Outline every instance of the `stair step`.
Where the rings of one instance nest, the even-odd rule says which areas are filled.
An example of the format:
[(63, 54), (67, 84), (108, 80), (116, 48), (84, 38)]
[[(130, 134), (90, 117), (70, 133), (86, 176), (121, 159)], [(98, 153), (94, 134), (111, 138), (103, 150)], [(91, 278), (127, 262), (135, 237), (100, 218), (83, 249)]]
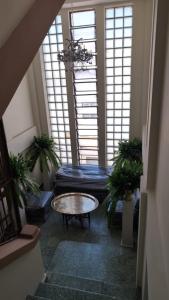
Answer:
[(26, 300), (51, 300), (51, 299), (37, 296), (32, 296), (30, 295), (26, 297)]
[(87, 278), (92, 280), (96, 280), (103, 281), (109, 284), (124, 283), (131, 285), (135, 279), (135, 254), (131, 250), (126, 252), (122, 249), (116, 249), (106, 245), (76, 242), (72, 241), (62, 241), (58, 245), (49, 268), (48, 270), (51, 272), (61, 273), (76, 277)]
[(50, 284), (55, 284), (66, 287), (71, 288), (79, 289), (79, 290), (102, 294), (102, 295), (111, 296), (116, 292), (121, 289), (129, 291), (130, 289), (130, 293), (134, 294), (135, 293), (135, 289), (133, 287), (133, 282), (131, 286), (131, 288), (128, 284), (123, 283), (115, 284), (112, 281), (112, 285), (107, 283), (103, 281), (96, 280), (92, 280), (87, 278), (76, 277), (61, 273), (48, 273), (46, 282)]
[(111, 296), (102, 295), (98, 293), (94, 293), (87, 291), (83, 291), (78, 289), (61, 286), (56, 284), (40, 283), (40, 284), (37, 290), (36, 295), (37, 296), (43, 297), (47, 297), (51, 299), (52, 300), (122, 300), (119, 298), (114, 297), (116, 296), (109, 297)]

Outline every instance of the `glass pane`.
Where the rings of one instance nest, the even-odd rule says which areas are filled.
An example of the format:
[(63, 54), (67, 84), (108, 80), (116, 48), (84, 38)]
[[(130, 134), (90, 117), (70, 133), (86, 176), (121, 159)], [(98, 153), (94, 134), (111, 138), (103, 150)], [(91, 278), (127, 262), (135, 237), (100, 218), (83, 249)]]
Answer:
[(58, 50), (58, 48), (56, 44), (52, 44), (54, 45), (51, 45), (51, 52), (57, 52)]
[(132, 18), (130, 17), (128, 18), (124, 18), (124, 27), (132, 27)]
[(132, 29), (130, 28), (125, 28), (124, 31), (124, 37), (131, 37), (132, 35)]
[(56, 35), (50, 35), (50, 43), (52, 43), (56, 44)]
[(43, 53), (45, 53), (50, 52), (50, 48), (49, 45), (43, 45)]
[(131, 66), (131, 58), (124, 58), (123, 61), (123, 65), (126, 66)]
[(115, 8), (115, 18), (122, 17), (123, 17), (123, 8)]
[(130, 57), (131, 55), (131, 48), (128, 48), (124, 49), (123, 55), (125, 56), (123, 57)]
[(112, 58), (113, 56), (113, 50), (107, 50), (106, 53), (106, 57), (108, 58)]
[(109, 67), (113, 67), (114, 63), (114, 60), (112, 59), (106, 59), (106, 66)]
[(116, 39), (115, 42), (115, 48), (121, 48), (123, 45), (123, 40), (121, 39)]
[(82, 38), (83, 39), (89, 40), (90, 39), (94, 39), (95, 37), (95, 28), (93, 27), (88, 27), (90, 28), (86, 28), (74, 29), (72, 31), (73, 39), (76, 40), (78, 40)]
[(81, 80), (90, 79), (88, 78), (93, 79), (91, 78), (95, 79), (96, 77), (96, 70), (88, 69), (90, 70), (85, 70), (85, 72), (82, 70), (75, 72), (75, 79), (77, 80)]
[(113, 84), (114, 82), (114, 78), (112, 77), (108, 77), (107, 80), (107, 84)]
[(111, 28), (112, 30), (114, 27), (114, 20), (112, 19), (108, 20), (106, 20), (106, 28), (109, 29)]
[(122, 57), (123, 55), (123, 49), (115, 49), (115, 57)]
[(123, 18), (119, 18), (115, 20), (115, 28), (122, 28), (123, 26)]
[(106, 9), (106, 18), (114, 18), (114, 8), (109, 8), (111, 9)]
[(114, 75), (114, 71), (113, 68), (107, 68), (106, 72), (107, 76), (113, 76)]
[(131, 47), (132, 45), (132, 39), (130, 38), (125, 38), (124, 41), (124, 47)]
[(83, 26), (94, 25), (95, 23), (95, 12), (93, 11), (86, 11), (82, 12), (73, 12), (71, 15), (71, 20), (72, 26)]
[(109, 30), (106, 31), (106, 37), (107, 39), (111, 39), (114, 38), (114, 30), (109, 29)]
[(123, 30), (121, 29), (116, 29), (115, 32), (115, 38), (119, 38), (123, 37)]
[(56, 18), (56, 23), (59, 24), (61, 23), (61, 16), (59, 14)]
[(106, 40), (106, 48), (113, 48), (114, 46), (114, 40)]
[(132, 7), (125, 7), (124, 10), (124, 16), (132, 16)]
[(89, 92), (92, 91), (96, 91), (96, 83), (93, 83), (88, 82), (84, 83), (76, 83), (76, 91), (84, 91), (88, 90)]
[(122, 80), (123, 81), (121, 76), (117, 76), (119, 77), (115, 77), (115, 84), (122, 84)]

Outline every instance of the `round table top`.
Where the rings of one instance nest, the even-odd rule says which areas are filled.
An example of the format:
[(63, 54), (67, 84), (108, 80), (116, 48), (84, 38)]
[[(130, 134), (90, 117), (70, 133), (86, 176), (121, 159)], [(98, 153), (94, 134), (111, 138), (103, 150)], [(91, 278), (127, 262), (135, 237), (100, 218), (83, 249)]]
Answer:
[(88, 213), (94, 210), (98, 207), (99, 203), (97, 199), (94, 197), (90, 195), (82, 193), (65, 193), (67, 194), (63, 194), (56, 197), (52, 200), (51, 205), (54, 210), (63, 214), (77, 215), (82, 214)]

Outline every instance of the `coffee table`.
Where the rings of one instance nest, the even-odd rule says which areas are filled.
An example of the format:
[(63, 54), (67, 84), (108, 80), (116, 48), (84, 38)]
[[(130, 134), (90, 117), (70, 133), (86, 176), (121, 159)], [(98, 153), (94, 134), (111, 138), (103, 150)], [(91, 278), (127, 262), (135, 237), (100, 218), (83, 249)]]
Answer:
[(89, 224), (90, 227), (90, 212), (94, 210), (98, 207), (99, 203), (97, 199), (95, 197), (88, 194), (82, 193), (68, 193), (57, 196), (53, 199), (51, 203), (52, 208), (57, 212), (62, 214), (64, 224), (65, 222), (68, 229), (69, 220), (73, 218), (77, 218), (80, 222), (81, 223), (81, 227), (83, 227), (83, 219), (87, 217)]

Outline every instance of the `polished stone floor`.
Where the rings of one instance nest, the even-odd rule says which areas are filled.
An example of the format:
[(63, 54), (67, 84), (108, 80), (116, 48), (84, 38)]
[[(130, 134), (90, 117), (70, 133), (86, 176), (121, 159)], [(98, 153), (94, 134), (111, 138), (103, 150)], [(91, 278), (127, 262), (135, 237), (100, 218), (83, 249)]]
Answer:
[(83, 229), (78, 220), (73, 219), (70, 223), (68, 231), (62, 221), (62, 216), (52, 210), (48, 219), (41, 227), (41, 237), (40, 242), (43, 260), (47, 275), (47, 280), (45, 284), (40, 284), (36, 294), (41, 297), (43, 296), (50, 299), (79, 300), (85, 299), (92, 300), (112, 299), (123, 300), (138, 300), (135, 288), (135, 282), (136, 250), (123, 248), (120, 246), (121, 238), (121, 230), (116, 228), (109, 230), (107, 224), (107, 219), (102, 204), (91, 215), (91, 225), (89, 229), (88, 220), (84, 220)]
[[(108, 267), (112, 257), (119, 257), (119, 259), (123, 259), (123, 271), (127, 272), (126, 277), (128, 275), (134, 279), (135, 273), (136, 250), (122, 248), (120, 245), (121, 235), (121, 231), (116, 228), (110, 231), (107, 226), (107, 221), (103, 206), (101, 204), (98, 209), (91, 214), (91, 225), (89, 229), (87, 220), (84, 220), (84, 228), (81, 228), (78, 220), (72, 220), (69, 226), (68, 231), (62, 221), (62, 217), (58, 213), (51, 211), (50, 215), (46, 223), (41, 226), (41, 238), (40, 240), (41, 248), (45, 269), (50, 271), (53, 268), (52, 263), (52, 258), (60, 256), (57, 260), (59, 263), (58, 267), (60, 271), (72, 272), (71, 265), (76, 256), (79, 261), (83, 262), (83, 270), (87, 269), (85, 264), (87, 260), (94, 260), (93, 256), (97, 257), (96, 261), (92, 261), (92, 268), (104, 268), (100, 264), (98, 265), (98, 261), (106, 260), (107, 265)], [(128, 257), (128, 261), (132, 260), (132, 264), (128, 265), (129, 270), (126, 269), (125, 257)], [(99, 273), (102, 270), (95, 270), (92, 272), (91, 268), (90, 273)], [(65, 260), (66, 260), (68, 269), (64, 271)], [(81, 256), (77, 256), (78, 252)]]

